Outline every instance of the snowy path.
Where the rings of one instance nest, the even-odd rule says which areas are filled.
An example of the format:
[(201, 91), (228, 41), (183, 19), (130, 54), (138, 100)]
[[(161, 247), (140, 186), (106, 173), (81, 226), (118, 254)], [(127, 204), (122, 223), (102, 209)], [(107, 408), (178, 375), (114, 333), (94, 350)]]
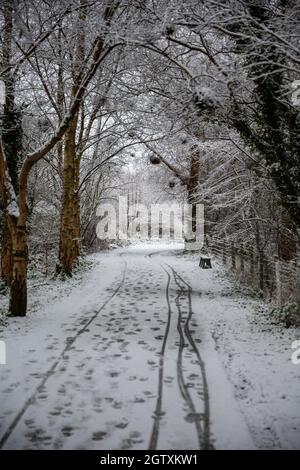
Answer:
[[(203, 296), (209, 284), (211, 297), (216, 297), (222, 287), (214, 278), (214, 271), (201, 271), (193, 261), (175, 255), (181, 252), (141, 247), (97, 255), (97, 263), (81, 284), (64, 297), (56, 299), (41, 311), (25, 319), (14, 319), (2, 335), (7, 345), (7, 366), (1, 366), (0, 447), (6, 449), (193, 449), (201, 448), (247, 449), (256, 447), (232, 384), (216, 348), (209, 316), (214, 314), (215, 305), (208, 309)], [(231, 308), (232, 299), (217, 299), (218, 305), (227, 308)], [(280, 447), (275, 438), (270, 446)]]

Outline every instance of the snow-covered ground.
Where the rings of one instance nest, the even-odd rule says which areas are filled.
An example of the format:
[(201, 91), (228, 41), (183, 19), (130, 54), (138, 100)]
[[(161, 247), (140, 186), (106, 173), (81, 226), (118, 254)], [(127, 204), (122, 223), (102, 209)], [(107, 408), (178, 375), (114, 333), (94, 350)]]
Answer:
[(30, 313), (25, 319), (10, 319), (8, 325), (0, 331), (0, 339), (7, 343), (7, 365), (0, 365), (0, 446), (5, 449), (194, 449), (199, 448), (236, 449), (275, 448), (300, 449), (300, 367), (291, 363), (291, 343), (300, 337), (300, 330), (273, 325), (261, 302), (250, 297), (238, 289), (213, 259), (213, 270), (200, 270), (197, 257), (189, 254), (183, 255), (181, 246), (139, 246), (93, 255), (89, 271), (83, 277), (60, 284), (55, 282), (30, 289)]

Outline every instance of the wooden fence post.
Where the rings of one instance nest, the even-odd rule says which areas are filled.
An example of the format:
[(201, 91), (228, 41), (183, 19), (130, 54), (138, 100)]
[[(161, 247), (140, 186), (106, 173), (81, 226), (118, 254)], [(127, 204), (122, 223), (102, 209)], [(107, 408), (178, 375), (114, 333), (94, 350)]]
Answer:
[(261, 250), (259, 250), (259, 287), (263, 292), (264, 290), (264, 258), (263, 251)]
[(206, 234), (204, 244), (205, 248), (209, 249), (210, 247), (210, 237), (211, 236), (207, 235)]
[(233, 241), (231, 244), (231, 253), (232, 269), (234, 269), (235, 271), (236, 267), (236, 258), (235, 245)]
[(249, 247), (250, 257), (250, 273), (251, 277), (253, 277), (254, 271), (254, 255), (253, 248), (251, 247)]
[(267, 289), (267, 294), (270, 295), (271, 291), (271, 278), (270, 267), (269, 258), (265, 256), (264, 256), (263, 260), (264, 264), (264, 287), (266, 291)]
[(226, 240), (223, 240), (222, 253), (222, 261), (224, 265), (226, 265), (227, 259), (227, 255), (226, 251), (227, 249), (227, 245)]
[(244, 245), (242, 242), (240, 249), (240, 269), (242, 273), (244, 270)]
[(279, 257), (276, 255), (275, 254), (274, 260), (275, 264), (276, 284), (276, 301), (277, 305), (281, 307), (282, 305), (282, 288), (281, 279), (280, 262)]

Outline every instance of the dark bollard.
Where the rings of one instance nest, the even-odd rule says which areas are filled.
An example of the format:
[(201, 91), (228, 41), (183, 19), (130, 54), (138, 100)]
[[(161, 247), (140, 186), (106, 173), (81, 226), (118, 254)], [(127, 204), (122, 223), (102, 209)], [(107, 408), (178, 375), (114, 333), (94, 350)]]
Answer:
[(200, 259), (199, 266), (203, 269), (213, 268), (212, 267), (211, 262), (211, 258), (205, 257), (201, 257)]

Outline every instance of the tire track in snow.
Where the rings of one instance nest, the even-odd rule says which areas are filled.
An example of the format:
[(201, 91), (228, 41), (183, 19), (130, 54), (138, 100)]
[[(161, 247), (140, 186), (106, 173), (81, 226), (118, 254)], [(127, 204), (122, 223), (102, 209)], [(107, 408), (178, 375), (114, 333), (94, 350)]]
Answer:
[[(213, 445), (210, 442), (210, 413), (208, 387), (204, 362), (192, 336), (189, 325), (193, 313), (192, 308), (192, 288), (178, 273), (174, 268), (167, 263), (165, 263), (172, 272), (175, 283), (179, 289), (175, 301), (176, 308), (178, 313), (177, 320), (177, 328), (179, 335), (179, 346), (177, 360), (177, 378), (180, 391), (183, 398), (187, 404), (195, 423), (197, 437), (200, 449), (213, 449)], [(203, 400), (204, 404), (203, 429), (196, 413), (196, 408), (184, 378), (183, 369), (183, 354), (185, 343), (185, 336), (198, 360), (203, 388)], [(171, 279), (170, 274), (159, 261), (160, 266), (166, 273), (168, 277), (166, 292), (168, 307), (168, 321), (163, 340), (163, 343), (160, 355), (159, 367), (158, 390), (158, 394), (156, 406), (154, 414), (154, 422), (149, 447), (150, 451), (156, 449), (158, 440), (160, 423), (162, 415), (163, 382), (164, 376), (164, 356), (170, 325), (172, 315), (171, 304), (169, 296), (169, 290)], [(188, 309), (188, 315), (184, 323), (184, 328), (182, 331), (182, 323), (183, 319), (180, 298), (187, 293)], [(166, 251), (164, 250), (147, 254), (146, 256), (151, 258)], [(179, 281), (183, 283), (185, 287), (182, 286)]]
[[(167, 303), (168, 307), (168, 318), (166, 328), (164, 334), (162, 346), (160, 353), (159, 364), (158, 387), (156, 406), (153, 415), (154, 422), (153, 425), (148, 450), (156, 450), (158, 441), (160, 426), (160, 422), (163, 415), (162, 412), (163, 388), (164, 376), (164, 371), (165, 351), (167, 343), (168, 336), (170, 328), (172, 313), (169, 292), (169, 290), (171, 279), (169, 272), (165, 269), (161, 263), (158, 263), (166, 274), (167, 275), (166, 298)], [(160, 253), (164, 251), (157, 251), (152, 253), (147, 254), (146, 257), (152, 258), (153, 255)]]
[(42, 390), (48, 380), (55, 371), (57, 367), (60, 362), (64, 357), (65, 353), (69, 351), (71, 347), (75, 342), (78, 337), (85, 332), (92, 322), (97, 318), (100, 313), (112, 299), (116, 296), (123, 285), (125, 280), (127, 266), (127, 262), (124, 260), (124, 267), (123, 271), (122, 278), (118, 286), (108, 298), (95, 313), (85, 324), (85, 325), (76, 332), (73, 337), (67, 338), (65, 347), (62, 351), (58, 357), (53, 363), (44, 376), (44, 377), (33, 393), (26, 401), (21, 409), (17, 414), (9, 426), (0, 439), (0, 449), (2, 449), (24, 415), (29, 407), (35, 402), (37, 396)]
[[(208, 386), (205, 367), (205, 363), (201, 357), (200, 353), (192, 336), (189, 325), (191, 319), (193, 314), (192, 305), (192, 288), (178, 273), (172, 266), (168, 265), (172, 272), (174, 277), (175, 282), (181, 291), (182, 293), (187, 292), (188, 304), (188, 316), (185, 322), (184, 327), (184, 332), (189, 343), (191, 347), (197, 358), (200, 369), (202, 379), (203, 391), (204, 412), (203, 423), (203, 429), (201, 439), (201, 449), (212, 449), (213, 447), (210, 441), (210, 408)], [(186, 287), (186, 289), (183, 288), (178, 281), (178, 278)], [(176, 308), (181, 309), (179, 301)], [(195, 420), (196, 428), (197, 426), (198, 420)]]
[(170, 303), (169, 294), (169, 290), (170, 282), (171, 278), (169, 273), (163, 268), (167, 275), (166, 297), (168, 308), (168, 316), (166, 328), (164, 334), (163, 341), (160, 353), (159, 364), (159, 368), (158, 389), (156, 406), (153, 417), (154, 417), (154, 422), (151, 435), (149, 446), (149, 450), (155, 450), (157, 447), (158, 438), (159, 434), (160, 421), (162, 416), (162, 409), (163, 389), (164, 371), (164, 367), (165, 351), (170, 328), (172, 312)]
[(183, 369), (183, 353), (185, 345), (185, 339), (181, 324), (183, 320), (182, 311), (180, 304), (180, 299), (182, 295), (185, 291), (176, 281), (175, 276), (172, 269), (175, 282), (179, 288), (178, 293), (175, 299), (175, 303), (178, 311), (178, 315), (177, 328), (179, 335), (179, 346), (177, 362), (177, 376), (179, 388), (181, 392), (182, 397), (186, 402), (189, 408), (191, 415), (194, 419), (196, 430), (199, 447), (201, 449), (203, 446), (203, 434), (200, 422), (197, 418), (196, 413), (196, 408), (193, 401), (188, 389), (186, 382), (184, 378)]

